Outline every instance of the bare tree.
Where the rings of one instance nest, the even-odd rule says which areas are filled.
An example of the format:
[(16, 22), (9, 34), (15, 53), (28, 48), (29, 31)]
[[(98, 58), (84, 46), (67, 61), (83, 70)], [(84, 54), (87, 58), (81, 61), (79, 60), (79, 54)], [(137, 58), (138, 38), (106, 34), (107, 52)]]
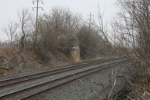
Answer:
[[(149, 10), (150, 5), (150, 1), (148, 0), (118, 0), (118, 5), (121, 9), (122, 10), (118, 13), (119, 17), (114, 23), (115, 32), (119, 35), (119, 37), (117, 41), (123, 47), (127, 49), (125, 50), (129, 52), (126, 52), (122, 51), (122, 52), (127, 54), (131, 57), (134, 62), (134, 70), (132, 74), (133, 78), (132, 82), (130, 82), (134, 88), (136, 92), (135, 93), (134, 98), (144, 98), (138, 93), (140, 93), (139, 89), (141, 90), (137, 84), (140, 83), (145, 84), (149, 84), (149, 79), (150, 73), (149, 75), (150, 69), (149, 70), (150, 60), (150, 37), (150, 8)], [(145, 91), (144, 88), (142, 90)], [(134, 85), (135, 83), (136, 85)]]
[(31, 11), (30, 13), (28, 9), (22, 9), (22, 11), (18, 12), (19, 19), (20, 23), (21, 32), (22, 34), (20, 40), (20, 46), (23, 51), (25, 44), (25, 42), (26, 38), (29, 33), (30, 30), (28, 29), (30, 28), (29, 23), (31, 20), (32, 16)]
[(132, 58), (134, 55), (134, 59), (137, 60), (139, 61), (137, 62), (145, 61), (142, 63), (145, 63), (147, 65), (149, 62), (146, 61), (150, 58), (150, 53), (149, 51), (150, 47), (149, 42), (150, 44), (150, 33), (149, 35), (150, 29), (149, 31), (150, 25), (149, 26), (150, 17), (150, 13), (149, 4), (148, 0), (136, 0), (128, 1), (130, 0), (125, 1), (121, 0), (117, 0), (119, 1), (119, 5), (123, 10), (123, 12), (120, 12), (119, 15), (121, 19), (120, 22), (116, 21), (115, 24), (117, 29), (118, 29), (117, 31), (120, 35), (120, 43), (125, 46), (132, 49), (134, 53), (132, 53)]
[(9, 22), (7, 27), (2, 28), (2, 29), (7, 35), (10, 40), (11, 44), (11, 46), (12, 46), (14, 38), (16, 34), (18, 28), (18, 24), (17, 23)]
[(52, 13), (50, 14), (44, 14), (44, 15), (40, 17), (39, 26), (39, 31), (41, 34), (40, 33), (39, 37), (41, 44), (43, 41), (43, 46), (45, 46), (47, 48), (51, 49), (53, 51), (58, 51), (55, 49), (60, 49), (62, 50), (68, 47), (68, 42), (71, 38), (75, 37), (75, 33), (77, 32), (77, 29), (79, 25), (80, 20), (80, 16), (79, 18), (78, 16), (73, 14), (68, 10), (60, 8), (54, 8), (53, 10), (52, 8)]

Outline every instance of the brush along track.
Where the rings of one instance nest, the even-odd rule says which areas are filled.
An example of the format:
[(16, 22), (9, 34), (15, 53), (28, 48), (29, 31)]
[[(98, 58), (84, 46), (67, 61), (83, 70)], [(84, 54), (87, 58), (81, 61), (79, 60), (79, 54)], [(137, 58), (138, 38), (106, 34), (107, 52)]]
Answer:
[[(24, 76), (27, 78), (21, 77), (20, 76), (19, 80), (16, 78), (18, 81), (18, 82), (14, 79), (11, 79), (10, 84), (9, 82), (6, 86), (4, 83), (5, 81), (1, 82), (3, 83), (3, 85), (1, 84), (0, 93), (0, 99), (5, 100), (5, 99), (10, 100), (14, 100), (27, 99), (29, 97), (34, 96), (40, 93), (56, 87), (72, 81), (78, 78), (80, 78), (91, 74), (106, 68), (110, 67), (110, 64), (116, 63), (121, 61), (123, 60), (118, 60), (116, 61), (112, 61), (109, 63), (105, 63), (100, 66), (94, 67), (86, 67), (98, 63), (97, 61), (87, 63), (77, 65), (76, 67), (71, 67), (63, 68), (58, 70), (54, 70), (50, 72), (43, 73), (35, 74), (39, 76)], [(26, 88), (24, 88), (17, 90), (10, 90), (10, 88), (12, 88), (20, 84), (24, 84), (30, 82), (30, 81), (34, 82), (34, 81), (46, 78), (47, 77), (51, 77), (47, 80), (49, 81), (42, 82), (35, 85), (32, 85)], [(12, 91), (7, 94), (6, 93), (8, 89), (9, 92), (9, 90)], [(67, 72), (66, 75), (63, 75), (64, 72)], [(55, 76), (54, 75), (58, 77), (53, 79), (52, 78)], [(84, 69), (81, 71), (77, 70), (79, 69)], [(10, 80), (6, 80), (7, 83)], [(72, 72), (75, 70), (76, 70), (76, 72)], [(5, 91), (4, 93), (2, 92)], [(80, 67), (78, 66), (80, 65)], [(50, 81), (49, 79), (51, 79)], [(12, 81), (14, 80), (14, 82)]]

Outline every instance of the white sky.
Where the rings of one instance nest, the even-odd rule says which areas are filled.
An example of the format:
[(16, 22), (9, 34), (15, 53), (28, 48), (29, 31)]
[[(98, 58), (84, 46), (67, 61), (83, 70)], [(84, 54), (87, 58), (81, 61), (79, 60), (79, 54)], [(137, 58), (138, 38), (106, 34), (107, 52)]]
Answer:
[[(115, 4), (116, 0), (43, 0), (44, 4), (38, 3), (40, 4), (39, 6), (43, 7), (44, 11), (40, 10), (39, 9), (39, 13), (43, 13), (50, 12), (51, 9), (55, 7), (60, 7), (70, 9), (72, 12), (81, 14), (81, 16), (85, 19), (83, 20), (88, 20), (90, 12), (94, 15), (94, 19), (98, 18), (97, 17), (98, 9), (98, 4), (102, 12), (105, 12), (105, 19), (107, 19), (107, 22), (111, 22), (109, 21), (112, 20), (116, 13), (117, 9), (115, 6)], [(0, 6), (1, 11), (0, 22), (0, 41), (8, 40), (7, 36), (1, 29), (2, 27), (7, 26), (8, 22), (11, 21), (17, 21), (17, 11), (23, 8), (27, 8), (31, 10), (32, 12), (32, 7), (37, 6), (34, 4), (33, 6), (32, 0), (0, 0), (1, 1)], [(34, 11), (33, 13), (35, 13)]]

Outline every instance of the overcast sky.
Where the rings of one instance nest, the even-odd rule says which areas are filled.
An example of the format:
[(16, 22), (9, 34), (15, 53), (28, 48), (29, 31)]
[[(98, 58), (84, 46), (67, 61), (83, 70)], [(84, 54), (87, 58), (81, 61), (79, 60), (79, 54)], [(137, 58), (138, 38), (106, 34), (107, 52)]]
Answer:
[[(115, 15), (117, 10), (115, 6), (115, 4), (116, 0), (43, 0), (44, 4), (39, 3), (39, 6), (43, 7), (44, 11), (40, 10), (39, 9), (39, 13), (44, 14), (42, 13), (50, 12), (51, 9), (55, 7), (61, 7), (66, 8), (71, 10), (72, 12), (81, 14), (82, 18), (84, 18), (84, 20), (88, 20), (90, 12), (94, 15), (94, 19), (98, 18), (97, 17), (98, 9), (98, 4), (102, 12), (105, 12), (105, 20), (106, 18), (109, 23), (111, 19), (112, 20)], [(32, 11), (32, 7), (37, 6), (34, 4), (33, 6), (32, 0), (1, 0), (0, 7), (1, 11), (0, 22), (0, 40), (3, 41), (8, 39), (6, 34), (1, 30), (2, 27), (7, 26), (8, 22), (11, 21), (17, 21), (17, 11), (23, 8), (27, 8), (31, 10)], [(32, 12), (34, 13), (36, 12), (34, 11)]]

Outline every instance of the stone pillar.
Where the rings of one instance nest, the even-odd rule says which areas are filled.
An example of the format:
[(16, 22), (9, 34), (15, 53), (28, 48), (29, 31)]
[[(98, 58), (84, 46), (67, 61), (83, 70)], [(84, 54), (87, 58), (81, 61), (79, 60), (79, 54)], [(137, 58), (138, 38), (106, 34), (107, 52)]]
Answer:
[(80, 50), (79, 46), (75, 46), (77, 47), (72, 47), (70, 51), (71, 56), (75, 62), (80, 61)]

